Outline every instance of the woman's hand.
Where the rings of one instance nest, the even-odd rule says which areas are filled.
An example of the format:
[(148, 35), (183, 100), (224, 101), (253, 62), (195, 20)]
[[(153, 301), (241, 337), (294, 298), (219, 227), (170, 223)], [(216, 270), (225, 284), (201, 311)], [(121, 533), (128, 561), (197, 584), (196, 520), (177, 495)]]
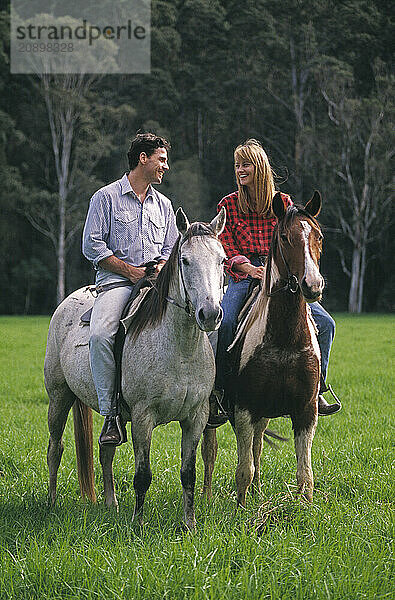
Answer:
[(244, 273), (251, 276), (253, 278), (262, 280), (264, 277), (264, 267), (262, 266), (256, 267), (253, 265), (249, 263), (244, 263), (240, 264), (234, 265), (234, 270), (240, 272)]
[(263, 280), (264, 276), (264, 267), (262, 266), (256, 267), (252, 265), (250, 265), (250, 269), (248, 273), (252, 278), (257, 279)]

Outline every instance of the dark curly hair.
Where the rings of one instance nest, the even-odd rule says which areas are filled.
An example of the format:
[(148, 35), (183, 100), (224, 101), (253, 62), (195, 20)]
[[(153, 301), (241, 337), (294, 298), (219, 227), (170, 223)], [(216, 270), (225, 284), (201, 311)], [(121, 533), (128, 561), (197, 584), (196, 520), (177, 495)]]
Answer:
[(145, 152), (148, 158), (154, 153), (157, 148), (164, 148), (168, 151), (171, 147), (168, 141), (163, 138), (152, 133), (138, 133), (131, 142), (131, 144), (127, 154), (130, 171), (136, 168), (139, 162), (140, 153)]

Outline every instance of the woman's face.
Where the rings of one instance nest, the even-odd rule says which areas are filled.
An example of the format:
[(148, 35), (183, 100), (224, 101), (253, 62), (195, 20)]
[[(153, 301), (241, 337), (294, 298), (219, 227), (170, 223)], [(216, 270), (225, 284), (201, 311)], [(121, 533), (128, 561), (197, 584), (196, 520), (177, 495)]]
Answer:
[(245, 186), (252, 187), (254, 186), (254, 176), (255, 168), (253, 164), (247, 159), (236, 158), (235, 163), (235, 171), (238, 183)]

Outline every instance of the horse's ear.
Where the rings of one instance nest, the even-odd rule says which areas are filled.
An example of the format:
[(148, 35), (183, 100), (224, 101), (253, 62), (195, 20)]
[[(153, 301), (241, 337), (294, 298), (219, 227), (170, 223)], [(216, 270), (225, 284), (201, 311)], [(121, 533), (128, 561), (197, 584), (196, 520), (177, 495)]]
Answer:
[(320, 192), (316, 190), (313, 195), (311, 199), (309, 200), (305, 206), (305, 211), (309, 213), (312, 217), (316, 217), (320, 212), (322, 204), (321, 196)]
[(272, 209), (274, 213), (278, 220), (280, 220), (284, 218), (286, 212), (286, 208), (280, 192), (277, 192), (274, 196), (272, 200)]
[(180, 206), (175, 213), (176, 219), (176, 224), (179, 231), (182, 235), (184, 235), (188, 229), (190, 225), (190, 224), (182, 208)]
[(210, 222), (210, 226), (216, 236), (220, 235), (223, 231), (225, 226), (226, 220), (226, 210), (223, 206), (220, 211), (216, 217)]

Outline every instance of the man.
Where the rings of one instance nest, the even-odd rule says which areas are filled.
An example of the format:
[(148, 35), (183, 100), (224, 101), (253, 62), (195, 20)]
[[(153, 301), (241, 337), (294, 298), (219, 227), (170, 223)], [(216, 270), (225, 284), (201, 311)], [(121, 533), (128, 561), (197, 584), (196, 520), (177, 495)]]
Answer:
[(166, 140), (151, 133), (137, 135), (132, 141), (128, 152), (129, 172), (120, 179), (100, 189), (92, 196), (83, 232), (83, 255), (94, 264), (96, 271), (96, 284), (100, 291), (95, 300), (91, 317), (89, 349), (92, 374), (98, 398), (100, 414), (106, 417), (98, 444), (120, 444), (123, 440), (123, 435), (115, 414), (114, 400), (115, 376), (114, 342), (123, 310), (130, 296), (133, 285), (145, 275), (145, 265), (152, 260), (158, 260), (157, 273), (168, 258), (178, 235), (173, 208), (169, 199), (152, 187), (152, 183), (161, 184), (164, 173), (169, 169), (167, 152), (170, 146)]

